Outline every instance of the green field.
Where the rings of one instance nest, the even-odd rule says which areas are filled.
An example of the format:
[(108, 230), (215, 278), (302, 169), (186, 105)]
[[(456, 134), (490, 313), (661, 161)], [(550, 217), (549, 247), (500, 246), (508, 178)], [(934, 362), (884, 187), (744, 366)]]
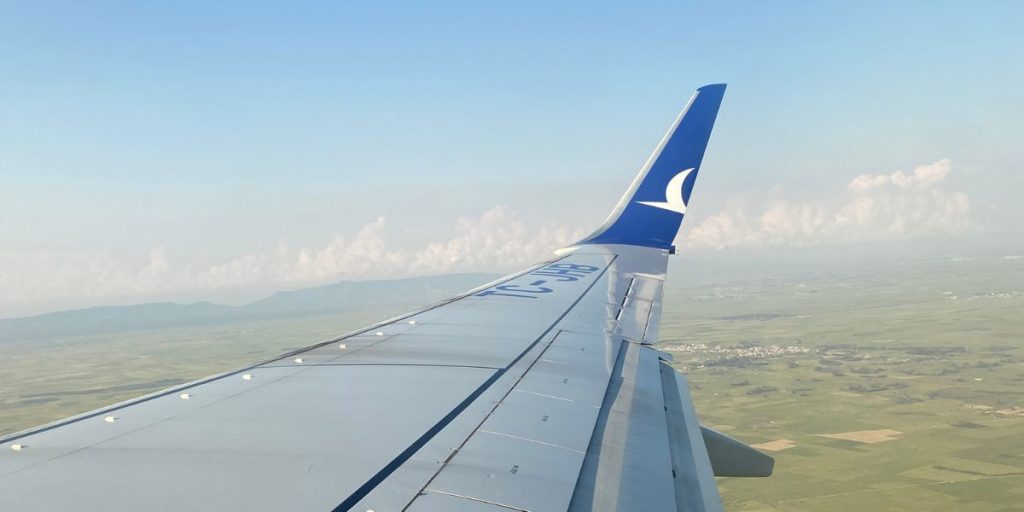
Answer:
[[(1024, 259), (994, 256), (974, 259), (937, 258), (921, 261), (812, 269), (801, 265), (754, 273), (724, 264), (677, 258), (664, 304), (660, 348), (673, 354), (678, 368), (688, 374), (699, 415), (704, 423), (752, 444), (789, 440), (793, 447), (774, 452), (777, 472), (770, 479), (720, 479), (720, 487), (728, 511), (952, 510), (975, 511), (1024, 510), (1024, 275)], [(397, 302), (392, 309), (350, 309), (345, 313), (315, 315), (0, 344), (0, 435), (250, 363), (351, 330), (414, 307)], [(891, 439), (873, 443), (824, 437), (819, 435), (878, 430), (898, 431)]]
[(355, 308), (343, 313), (307, 315), (254, 321), (65, 337), (42, 341), (0, 343), (0, 435), (14, 432), (214, 374), (244, 366), (351, 331), (415, 308), (419, 305), (404, 304), (400, 302), (388, 310)]
[[(992, 258), (977, 260), (915, 262), (876, 269), (795, 273), (768, 279), (731, 280), (671, 288), (662, 325), (662, 348), (672, 350), (678, 368), (688, 373), (699, 415), (704, 423), (750, 443), (790, 440), (793, 447), (770, 453), (776, 458), (776, 474), (768, 479), (719, 479), (726, 510), (744, 511), (941, 510), (979, 511), (1024, 510), (1024, 283), (1024, 260)], [(819, 437), (828, 434), (887, 429), (901, 432), (892, 440), (874, 443)]]

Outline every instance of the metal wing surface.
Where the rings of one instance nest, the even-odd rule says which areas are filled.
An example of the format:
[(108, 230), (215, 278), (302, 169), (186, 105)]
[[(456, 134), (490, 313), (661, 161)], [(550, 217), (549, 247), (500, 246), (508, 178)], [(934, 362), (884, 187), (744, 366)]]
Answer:
[(250, 367), (215, 376), (0, 439), (0, 511), (224, 511), (412, 511), (721, 510), (714, 475), (761, 475), (771, 472), (771, 459), (698, 424), (684, 378), (667, 364), (668, 356), (655, 350), (667, 264), (725, 87), (717, 84), (699, 89), (601, 230), (550, 260), (436, 305)]

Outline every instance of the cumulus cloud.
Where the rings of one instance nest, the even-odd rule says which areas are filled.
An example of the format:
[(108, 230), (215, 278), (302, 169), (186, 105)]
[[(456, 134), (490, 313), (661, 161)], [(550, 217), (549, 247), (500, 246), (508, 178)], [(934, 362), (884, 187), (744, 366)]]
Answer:
[(230, 290), (272, 290), (329, 283), (344, 279), (390, 278), (451, 272), (514, 270), (549, 257), (554, 250), (583, 237), (583, 231), (559, 226), (529, 226), (507, 207), (496, 207), (477, 217), (463, 217), (456, 220), (453, 236), (445, 240), (430, 242), (421, 247), (392, 247), (387, 242), (388, 221), (382, 216), (350, 236), (338, 235), (322, 246), (293, 248), (283, 241), (266, 251), (245, 254), (220, 262), (203, 262), (198, 256), (175, 261), (165, 247), (156, 247), (134, 261), (124, 255), (78, 251), (0, 251), (0, 317), (103, 302), (141, 300), (172, 299), (185, 296), (202, 297), (207, 292)]
[(850, 180), (844, 188), (820, 200), (796, 200), (785, 197), (784, 191), (777, 189), (762, 195), (747, 196), (730, 200), (722, 210), (685, 229), (679, 244), (688, 248), (711, 249), (789, 245), (809, 245), (825, 243), (849, 243), (962, 232), (970, 226), (970, 200), (965, 193), (952, 190), (948, 183), (954, 166), (948, 158), (926, 165), (919, 166), (909, 173), (899, 171), (888, 174), (863, 174)]
[[(528, 225), (512, 210), (499, 206), (477, 216), (457, 218), (450, 236), (414, 247), (389, 243), (389, 223), (382, 216), (351, 234), (339, 235), (314, 247), (292, 247), (285, 240), (265, 249), (216, 262), (158, 247), (136, 256), (103, 252), (37, 250), (25, 251), (0, 250), (0, 317), (108, 302), (197, 299), (225, 296), (225, 291), (240, 291), (232, 296), (244, 298), (276, 290), (323, 284), (345, 279), (391, 278), (461, 271), (512, 271), (549, 257), (554, 250), (585, 236), (583, 229), (561, 225)], [(690, 219), (676, 245), (701, 250), (733, 248), (856, 242), (960, 232), (970, 227), (970, 201), (966, 194), (951, 189), (952, 161), (945, 159), (904, 172), (859, 175), (820, 200), (796, 200), (779, 187), (761, 194), (736, 197), (711, 216)]]
[(514, 212), (504, 207), (497, 207), (476, 218), (464, 217), (457, 220), (455, 237), (445, 242), (432, 243), (414, 253), (411, 262), (411, 270), (415, 273), (453, 272), (464, 269), (481, 270), (500, 268), (519, 268), (535, 263), (541, 259), (551, 256), (554, 250), (580, 239), (586, 234), (582, 230), (556, 225), (531, 227), (522, 222)]

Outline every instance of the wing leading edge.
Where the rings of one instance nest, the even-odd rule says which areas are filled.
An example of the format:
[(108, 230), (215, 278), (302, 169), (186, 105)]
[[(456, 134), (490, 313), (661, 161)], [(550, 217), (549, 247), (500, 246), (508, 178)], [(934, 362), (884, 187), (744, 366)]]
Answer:
[(430, 307), (271, 360), (0, 439), (0, 510), (175, 510), (446, 511), (721, 510), (714, 475), (770, 475), (772, 459), (698, 423), (684, 378), (668, 365), (670, 357), (655, 350), (668, 257), (685, 211), (725, 86), (715, 85), (699, 89), (601, 229), (551, 260)]

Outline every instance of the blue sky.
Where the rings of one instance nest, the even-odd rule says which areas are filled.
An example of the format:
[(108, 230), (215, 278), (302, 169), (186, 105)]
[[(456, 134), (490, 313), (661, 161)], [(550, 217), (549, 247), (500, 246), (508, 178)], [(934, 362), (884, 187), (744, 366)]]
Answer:
[[(730, 83), (686, 227), (717, 230), (707, 249), (756, 251), (770, 245), (859, 243), (879, 225), (891, 238), (1020, 234), (1021, 144), (1024, 3), (1016, 2), (525, 2), (349, 3), (348, 2), (12, 2), (0, 8), (0, 278), (0, 317), (73, 305), (170, 298), (243, 297), (273, 289), (349, 277), (509, 267), (599, 223), (695, 87), (712, 82)], [(883, 176), (945, 161), (915, 185), (893, 180), (867, 202), (884, 205), (856, 232), (831, 226), (853, 199), (848, 184), (859, 175)], [(785, 215), (810, 216), (809, 226), (794, 233), (765, 226), (764, 215), (783, 202)], [(327, 263), (297, 274), (286, 267), (304, 251)], [(967, 205), (933, 218), (918, 211), (961, 200)], [(354, 264), (337, 255), (348, 250), (367, 256)], [(510, 259), (505, 244), (528, 247)]]

